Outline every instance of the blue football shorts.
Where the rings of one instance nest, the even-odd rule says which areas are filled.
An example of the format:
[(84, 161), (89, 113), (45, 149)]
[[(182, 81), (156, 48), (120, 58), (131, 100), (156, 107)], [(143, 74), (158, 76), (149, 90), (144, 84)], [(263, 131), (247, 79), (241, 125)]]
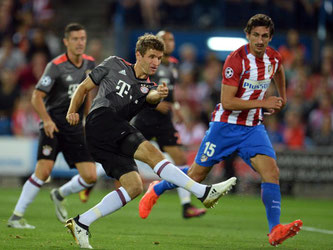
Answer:
[(232, 124), (221, 122), (210, 122), (209, 128), (206, 132), (206, 134), (201, 143), (200, 147), (196, 156), (195, 161), (198, 165), (209, 167), (226, 159), (230, 155), (236, 151), (241, 158), (252, 168), (254, 167), (251, 164), (250, 159), (258, 154), (266, 155), (275, 159), (276, 159), (276, 155), (265, 129), (264, 125), (251, 126), (247, 126)]

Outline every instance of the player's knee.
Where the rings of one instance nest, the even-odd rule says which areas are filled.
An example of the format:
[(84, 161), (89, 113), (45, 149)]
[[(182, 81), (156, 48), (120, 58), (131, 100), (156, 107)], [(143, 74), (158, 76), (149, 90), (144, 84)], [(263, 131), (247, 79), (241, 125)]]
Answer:
[(137, 183), (134, 185), (129, 186), (131, 187), (127, 187), (125, 188), (128, 194), (131, 198), (132, 199), (133, 199), (138, 196), (143, 192), (143, 187), (142, 183)]
[(94, 174), (92, 171), (92, 173), (84, 175), (81, 175), (81, 176), (86, 183), (88, 184), (92, 184), (96, 182), (97, 181), (97, 177), (95, 172)]
[(163, 160), (164, 158), (163, 154), (153, 145), (149, 142), (148, 141), (144, 141), (144, 142), (140, 144), (137, 150), (134, 155), (135, 159), (142, 161), (146, 163), (150, 166), (153, 167), (159, 162)]

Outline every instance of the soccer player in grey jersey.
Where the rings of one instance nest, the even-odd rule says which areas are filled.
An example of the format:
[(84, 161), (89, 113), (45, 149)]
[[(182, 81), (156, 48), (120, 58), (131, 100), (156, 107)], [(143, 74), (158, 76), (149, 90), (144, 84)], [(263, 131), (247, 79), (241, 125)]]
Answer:
[(145, 139), (139, 130), (129, 124), (129, 120), (144, 108), (155, 108), (160, 101), (168, 95), (168, 89), (165, 83), (157, 86), (149, 81), (149, 76), (155, 73), (161, 61), (164, 49), (164, 44), (162, 40), (154, 35), (146, 34), (138, 39), (136, 47), (136, 63), (132, 65), (117, 57), (109, 57), (101, 64), (95, 68), (77, 89), (72, 99), (66, 118), (72, 126), (79, 122), (80, 116), (77, 112), (85, 97), (95, 86), (99, 84), (99, 90), (86, 121), (86, 136), (89, 150), (96, 161), (101, 163), (108, 176), (118, 179), (122, 186), (108, 194), (94, 207), (73, 219), (69, 219), (66, 225), (82, 248), (92, 248), (89, 243), (89, 226), (98, 219), (114, 212), (142, 193), (143, 187), (141, 178), (138, 173), (134, 158), (148, 164), (160, 177), (169, 181), (190, 191), (203, 202), (205, 206), (210, 207), (235, 184), (235, 181), (216, 184), (209, 186), (197, 183), (191, 179), (179, 169), (165, 159), (163, 155), (158, 149)]
[[(65, 118), (73, 93), (80, 83), (95, 66), (94, 59), (84, 54), (87, 38), (85, 29), (80, 24), (72, 23), (65, 27), (65, 36), (63, 41), (67, 49), (66, 53), (61, 55), (49, 62), (41, 78), (37, 84), (32, 97), (32, 104), (39, 115), (41, 120), (37, 162), (35, 170), (31, 177), (27, 180), (23, 187), (21, 194), (14, 211), (8, 222), (8, 227), (33, 229), (35, 227), (26, 223), (26, 221), (22, 218), (28, 206), (34, 199), (52, 171), (58, 153), (62, 152), (70, 168), (76, 167), (80, 173), (74, 176), (71, 180), (59, 188), (51, 191), (51, 198), (55, 206), (57, 218), (64, 223), (67, 218), (67, 212), (62, 203), (63, 198), (93, 185), (96, 180), (96, 169), (95, 164), (87, 149), (84, 138), (83, 128), (81, 118), (76, 126), (70, 126), (67, 122)], [(78, 109), (82, 119), (84, 105)]]
[[(165, 49), (161, 64), (158, 68), (157, 72), (151, 78), (151, 80), (160, 84), (166, 82), (169, 90), (168, 96), (161, 101), (155, 109), (146, 109), (140, 112), (135, 118), (133, 124), (137, 128), (138, 128), (147, 140), (155, 139), (162, 151), (169, 154), (176, 166), (181, 168), (188, 167), (185, 153), (182, 147), (178, 133), (173, 124), (172, 117), (172, 110), (179, 112), (179, 104), (174, 102), (173, 93), (174, 86), (178, 79), (178, 60), (171, 55), (175, 47), (175, 41), (174, 36), (170, 31), (162, 30), (156, 34), (162, 38), (165, 44)], [(197, 208), (191, 204), (191, 194), (186, 190), (178, 187), (177, 191), (183, 208), (183, 218), (191, 218), (201, 216), (207, 211), (201, 208)], [(144, 202), (140, 202), (139, 209), (139, 216), (145, 220), (151, 211), (145, 207)], [(150, 188), (152, 192), (156, 192), (156, 196), (153, 196), (157, 199), (160, 194), (157, 189), (159, 181), (154, 181)], [(141, 199), (146, 199), (146, 195)]]

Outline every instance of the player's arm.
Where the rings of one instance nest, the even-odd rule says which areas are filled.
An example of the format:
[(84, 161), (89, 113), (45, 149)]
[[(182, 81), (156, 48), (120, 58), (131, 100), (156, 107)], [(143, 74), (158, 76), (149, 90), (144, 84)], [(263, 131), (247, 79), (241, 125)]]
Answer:
[(33, 92), (31, 102), (35, 110), (38, 114), (44, 125), (44, 129), (45, 133), (48, 137), (53, 138), (53, 133), (56, 132), (60, 132), (50, 116), (47, 111), (43, 100), (46, 96), (47, 94), (44, 92), (37, 89), (36, 88)]
[(274, 76), (273, 79), (280, 97), (282, 98), (282, 102), (283, 106), (285, 106), (287, 102), (286, 89), (285, 73), (283, 65), (280, 65), (280, 66)]
[(76, 90), (71, 100), (71, 101), (66, 117), (66, 119), (70, 125), (75, 125), (79, 123), (80, 119), (79, 115), (77, 112), (80, 107), (84, 101), (86, 96), (89, 92), (91, 90), (96, 86), (94, 82), (91, 79), (89, 75), (79, 86)]
[(146, 98), (146, 101), (150, 104), (155, 104), (159, 103), (162, 99), (167, 97), (168, 95), (168, 88), (166, 84), (167, 83), (163, 83), (163, 84), (158, 86), (156, 90), (150, 90)]
[(280, 110), (282, 106), (282, 101), (283, 99), (281, 97), (271, 96), (266, 99), (260, 100), (244, 100), (235, 96), (239, 88), (231, 85), (222, 84), (221, 98), (221, 102), (224, 109), (229, 110), (246, 110), (255, 108), (259, 108), (274, 109)]

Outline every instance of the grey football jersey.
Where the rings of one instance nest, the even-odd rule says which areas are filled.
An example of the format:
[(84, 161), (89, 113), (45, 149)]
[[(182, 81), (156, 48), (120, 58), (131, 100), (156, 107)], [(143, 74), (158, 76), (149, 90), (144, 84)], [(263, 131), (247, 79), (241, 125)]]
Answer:
[(134, 116), (145, 107), (153, 107), (157, 105), (151, 105), (146, 102), (146, 97), (151, 89), (156, 89), (157, 85), (148, 79), (138, 79), (135, 75), (134, 66), (121, 58), (115, 56), (111, 56), (105, 60), (93, 70), (89, 75), (94, 83), (99, 86), (98, 92), (93, 102), (90, 112), (101, 107), (106, 107), (110, 108), (120, 117), (129, 121)]
[[(66, 123), (65, 117), (72, 97), (76, 89), (81, 82), (86, 78), (88, 74), (95, 66), (94, 59), (91, 57), (84, 54), (83, 57), (83, 63), (79, 68), (74, 65), (68, 58), (67, 54), (62, 54), (47, 64), (43, 74), (35, 88), (46, 93), (47, 94), (44, 101), (47, 110), (53, 120), (59, 125), (58, 123), (65, 125)], [(83, 104), (79, 112), (81, 118), (83, 113)]]

